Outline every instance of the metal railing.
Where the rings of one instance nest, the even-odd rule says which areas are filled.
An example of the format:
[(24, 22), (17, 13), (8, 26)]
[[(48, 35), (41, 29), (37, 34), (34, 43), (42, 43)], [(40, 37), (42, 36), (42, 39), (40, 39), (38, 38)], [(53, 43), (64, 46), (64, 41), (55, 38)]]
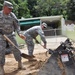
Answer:
[(44, 30), (45, 37), (46, 36), (54, 36), (63, 35), (61, 33), (61, 29), (46, 29), (48, 30)]

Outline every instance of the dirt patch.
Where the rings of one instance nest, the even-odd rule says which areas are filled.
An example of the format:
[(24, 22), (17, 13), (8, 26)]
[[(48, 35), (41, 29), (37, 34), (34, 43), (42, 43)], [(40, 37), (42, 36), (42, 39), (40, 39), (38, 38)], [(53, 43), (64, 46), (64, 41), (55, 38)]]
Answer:
[[(26, 59), (22, 58), (22, 60), (23, 64), (26, 69), (27, 70), (18, 70), (17, 68), (18, 64), (16, 60), (14, 58), (13, 54), (7, 55), (6, 56), (6, 60), (4, 68), (5, 72), (5, 75), (37, 75), (38, 72), (41, 67), (42, 69), (42, 65), (43, 67), (44, 65), (47, 61), (50, 56), (48, 53), (47, 57), (45, 53), (47, 50), (46, 50), (42, 47), (40, 45), (36, 45), (35, 48), (34, 52), (35, 58), (36, 59), (38, 60), (34, 62), (30, 62)], [(46, 40), (49, 42), (47, 48), (53, 48), (51, 49), (58, 48), (56, 47), (60, 44), (57, 42), (58, 43), (53, 43), (50, 41), (54, 41), (52, 39), (48, 40), (50, 39)], [(27, 51), (27, 47), (26, 47), (22, 50), (20, 51), (22, 52), (25, 53), (23, 52), (27, 53), (28, 49)], [(60, 39), (56, 39), (56, 41), (59, 40), (60, 40)], [(61, 40), (62, 40), (63, 39), (61, 39)], [(51, 42), (51, 43), (50, 44), (50, 42)]]
[(18, 65), (15, 59), (14, 58), (13, 54), (7, 55), (6, 56), (6, 62), (4, 67), (5, 71), (5, 75), (37, 75), (37, 73), (39, 70), (45, 63), (49, 57), (49, 56), (50, 55), (46, 56), (45, 52), (43, 53), (35, 54), (35, 59), (36, 59), (38, 60), (34, 62), (30, 62), (26, 59), (22, 58), (22, 60), (23, 64), (26, 69), (27, 70), (18, 70), (17, 67)]

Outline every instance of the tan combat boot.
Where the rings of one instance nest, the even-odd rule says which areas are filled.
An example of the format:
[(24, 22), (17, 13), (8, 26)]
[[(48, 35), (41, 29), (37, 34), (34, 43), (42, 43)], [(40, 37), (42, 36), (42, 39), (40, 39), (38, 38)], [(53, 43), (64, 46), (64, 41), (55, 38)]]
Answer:
[(0, 75), (4, 75), (4, 70), (3, 66), (0, 66)]
[(21, 61), (19, 62), (18, 63), (18, 69), (26, 70), (24, 69), (26, 69), (23, 65)]

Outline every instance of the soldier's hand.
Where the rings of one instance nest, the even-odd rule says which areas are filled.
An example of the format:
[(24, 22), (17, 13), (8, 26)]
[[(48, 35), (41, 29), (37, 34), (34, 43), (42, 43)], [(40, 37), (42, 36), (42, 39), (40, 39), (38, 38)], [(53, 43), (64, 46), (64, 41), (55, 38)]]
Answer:
[(24, 41), (26, 38), (23, 34), (19, 34), (20, 38), (22, 38)]

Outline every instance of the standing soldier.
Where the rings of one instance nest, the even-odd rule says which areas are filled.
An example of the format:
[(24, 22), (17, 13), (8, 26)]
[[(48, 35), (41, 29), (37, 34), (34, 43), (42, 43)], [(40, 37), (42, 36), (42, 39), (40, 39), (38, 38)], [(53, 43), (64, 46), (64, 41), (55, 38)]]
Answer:
[[(0, 13), (0, 30), (2, 30), (7, 37), (8, 35), (8, 37), (12, 42), (13, 40), (13, 43), (17, 46), (18, 46), (16, 41), (13, 35), (12, 36), (13, 31), (17, 31), (18, 35), (23, 39), (25, 40), (25, 35), (24, 37), (21, 33), (20, 35), (20, 27), (17, 19), (14, 13), (11, 12), (13, 8), (13, 7), (12, 3), (8, 2), (9, 1), (4, 1), (3, 8), (2, 12), (1, 10)], [(0, 75), (4, 75), (4, 71), (5, 57), (5, 53), (6, 45), (6, 41), (0, 32)], [(21, 60), (21, 52), (14, 47), (9, 43), (8, 43), (10, 47), (13, 52), (14, 56), (16, 60), (17, 62), (18, 60), (18, 67), (19, 69), (23, 69), (23, 68)]]
[[(31, 56), (33, 56), (34, 46), (33, 38), (34, 40), (35, 38), (36, 43), (38, 43), (38, 41), (36, 39), (37, 36), (40, 35), (41, 39), (42, 40), (44, 44), (43, 47), (46, 48), (46, 42), (47, 44), (43, 30), (45, 28), (47, 28), (47, 24), (45, 23), (43, 23), (39, 26), (35, 26), (30, 28), (24, 32), (25, 37), (26, 37), (25, 41), (27, 45), (28, 50), (28, 54)], [(31, 59), (28, 61), (35, 61), (35, 59)]]

